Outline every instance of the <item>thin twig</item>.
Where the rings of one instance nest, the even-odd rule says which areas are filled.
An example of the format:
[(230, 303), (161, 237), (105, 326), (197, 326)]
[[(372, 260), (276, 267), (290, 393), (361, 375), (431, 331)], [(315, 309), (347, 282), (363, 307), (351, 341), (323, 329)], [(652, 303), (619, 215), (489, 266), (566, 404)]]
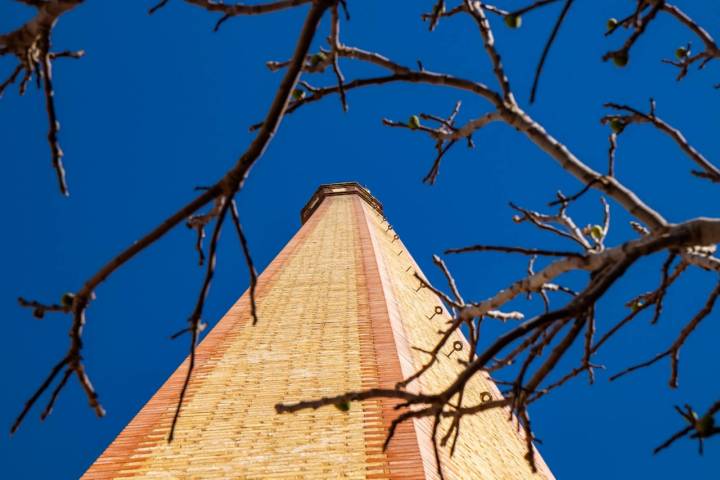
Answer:
[(249, 297), (250, 295), (251, 314), (254, 326), (258, 320), (257, 312), (256, 299), (257, 272), (254, 266), (250, 252), (247, 240), (240, 222), (239, 216), (236, 203), (233, 198), (231, 201), (231, 211), (232, 217), (241, 245), (247, 266), (250, 278)]
[(530, 103), (534, 103), (541, 73), (548, 54), (551, 47), (554, 42), (561, 25), (566, 17), (569, 10), (574, 0), (566, 0), (547, 41), (544, 48), (539, 61), (537, 65), (533, 82), (531, 89), (530, 99)]

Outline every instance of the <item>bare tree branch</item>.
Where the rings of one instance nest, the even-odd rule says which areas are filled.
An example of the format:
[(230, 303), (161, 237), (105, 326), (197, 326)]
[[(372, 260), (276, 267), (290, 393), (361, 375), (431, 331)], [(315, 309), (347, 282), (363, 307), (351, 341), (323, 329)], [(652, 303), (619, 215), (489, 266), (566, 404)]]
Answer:
[(59, 18), (79, 5), (84, 0), (56, 0), (47, 2), (33, 1), (23, 2), (37, 9), (36, 15), (15, 31), (0, 36), (0, 56), (12, 54), (19, 60), (13, 72), (0, 86), (0, 97), (7, 86), (15, 82), (21, 72), (25, 72), (20, 84), (20, 94), (23, 94), (30, 79), (34, 75), (39, 85), (42, 78), (49, 127), (47, 138), (50, 147), (52, 164), (56, 174), (61, 195), (69, 196), (65, 172), (62, 160), (63, 152), (60, 146), (58, 136), (60, 128), (55, 106), (51, 60), (64, 57), (80, 58), (85, 52), (66, 52), (50, 53), (52, 31)]
[[(623, 116), (621, 120), (625, 127), (634, 123), (649, 123), (670, 137), (690, 159), (703, 169), (701, 172), (693, 171), (694, 175), (707, 178), (714, 182), (720, 182), (720, 169), (710, 162), (688, 142), (680, 131), (674, 128), (655, 115), (654, 111), (649, 114), (643, 113), (636, 109), (626, 105), (611, 103), (606, 103), (606, 107), (623, 112), (629, 113)], [(608, 116), (603, 119), (604, 122), (609, 122), (619, 117)]]
[(247, 240), (240, 222), (237, 206), (234, 200), (231, 201), (231, 212), (234, 225), (240, 241), (247, 266), (250, 279), (250, 286), (249, 291), (251, 310), (251, 315), (253, 319), (253, 325), (257, 324), (258, 318), (257, 314), (256, 297), (257, 273), (250, 252)]
[(551, 47), (554, 42), (561, 25), (565, 19), (569, 10), (572, 6), (573, 0), (566, 0), (554, 26), (544, 48), (537, 66), (531, 90), (530, 99), (530, 103), (534, 103), (540, 78), (544, 64), (546, 60)]
[[(205, 275), (187, 326), (173, 337), (190, 332), (188, 368), (168, 438), (172, 440), (195, 366), (195, 349), (204, 325), (202, 314), (216, 266), (218, 238), (229, 210), (249, 272), (251, 316), (257, 322), (255, 295), (257, 276), (234, 200), (254, 163), (261, 157), (285, 115), (337, 93), (344, 112), (348, 110), (348, 93), (360, 88), (409, 83), (441, 87), (482, 100), (479, 111), (463, 109), (464, 121), (458, 121), (461, 105), (458, 100), (448, 116), (417, 110), (405, 121), (383, 119), (385, 125), (429, 137), (434, 143), (434, 160), (423, 181), (435, 184), (444, 158), (458, 142), (474, 147), (473, 134), (491, 123), (501, 122), (519, 132), (582, 184), (571, 197), (559, 192), (549, 206), (558, 206), (557, 213), (544, 213), (510, 204), (517, 213), (512, 219), (553, 233), (582, 247), (578, 251), (516, 246), (477, 245), (445, 251), (449, 254), (484, 251), (532, 256), (525, 275), (483, 301), (466, 302), (445, 263), (437, 255), (432, 258), (447, 280), (447, 294), (416, 272), (417, 290), (427, 288), (453, 313), (432, 347), (415, 348), (429, 356), (418, 369), (391, 389), (371, 389), (275, 406), (280, 413), (380, 398), (398, 399), (398, 415), (387, 430), (386, 448), (399, 425), (412, 419), (433, 418), (431, 438), (440, 478), (443, 474), (438, 447), (450, 444), (451, 454), (456, 449), (463, 416), (479, 414), (491, 408), (505, 408), (524, 434), (529, 465), (535, 470), (534, 434), (529, 415), (530, 404), (585, 372), (593, 383), (597, 350), (643, 312), (652, 308), (651, 325), (660, 321), (669, 287), (691, 266), (720, 273), (720, 260), (714, 256), (720, 237), (720, 218), (700, 218), (670, 223), (615, 176), (617, 141), (630, 124), (648, 123), (671, 138), (700, 169), (691, 173), (720, 184), (720, 169), (693, 147), (682, 132), (658, 117), (653, 99), (647, 114), (625, 104), (607, 103), (612, 112), (600, 120), (610, 127), (607, 176), (593, 169), (518, 105), (487, 16), (496, 15), (512, 29), (521, 26), (521, 15), (541, 10), (559, 0), (535, 0), (510, 12), (477, 0), (464, 0), (451, 7), (443, 0), (435, 0), (423, 18), (433, 32), (441, 19), (463, 17), (476, 23), (496, 88), (475, 79), (428, 71), (418, 59), (417, 68), (398, 63), (376, 52), (345, 45), (341, 38), (340, 7), (350, 19), (343, 0), (269, 0), (251, 5), (227, 4), (212, 0), (184, 0), (189, 4), (220, 16), (214, 30), (234, 16), (266, 14), (308, 4), (308, 13), (290, 59), (266, 62), (270, 71), (285, 71), (264, 119), (250, 128), (257, 134), (235, 164), (219, 179), (99, 269), (78, 291), (66, 294), (58, 304), (18, 299), (37, 319), (52, 311), (72, 315), (69, 349), (26, 403), (11, 430), (15, 431), (40, 397), (49, 391), (49, 401), (40, 418), (46, 418), (72, 374), (77, 377), (92, 408), (100, 415), (104, 413), (86, 372), (81, 353), (85, 314), (97, 287), (138, 254), (151, 246), (184, 220), (197, 234), (196, 248), (203, 265), (205, 228), (214, 221)], [(19, 0), (37, 9), (36, 16), (14, 32), (0, 36), (0, 55), (14, 55), (19, 62), (0, 85), (0, 93), (17, 82), (22, 95), (33, 77), (42, 87), (47, 108), (52, 159), (62, 193), (67, 193), (58, 135), (51, 62), (59, 58), (80, 58), (83, 51), (51, 51), (51, 33), (58, 18), (83, 0)], [(693, 54), (690, 43), (676, 51), (676, 60), (664, 60), (679, 69), (678, 79), (683, 78), (692, 64), (701, 68), (720, 56), (720, 50), (709, 33), (677, 7), (664, 0), (637, 0), (624, 18), (609, 22), (606, 37), (623, 31), (628, 35), (619, 49), (609, 51), (602, 57), (622, 67), (628, 64), (631, 50), (659, 16), (669, 15), (700, 39), (704, 50)], [(631, 311), (612, 326), (596, 316), (596, 303), (640, 258), (655, 254), (667, 255), (659, 270), (660, 284), (655, 290), (635, 295), (626, 305)], [(404, 388), (434, 367), (461, 327), (468, 329), (471, 347), (466, 356), (454, 358), (464, 367), (443, 391), (409, 393)], [(600, 192), (635, 219), (630, 224), (640, 237), (609, 244), (610, 205), (602, 195), (602, 220), (577, 222), (568, 212), (573, 201)], [(720, 293), (719, 283), (669, 348), (649, 360), (618, 373), (612, 379), (669, 357), (671, 361), (671, 387), (677, 386), (679, 353), (688, 337), (711, 312)], [(700, 417), (688, 406), (675, 408), (688, 424), (655, 449), (660, 451), (682, 438), (697, 439), (702, 452), (703, 440), (720, 432), (713, 422), (720, 401)], [(497, 384), (509, 386), (506, 399), (482, 398), (480, 405), (466, 405), (465, 388), (473, 377), (491, 372), (503, 375), (505, 366), (520, 364), (510, 381), (498, 378)], [(533, 103), (549, 52), (574, 1), (564, 0), (536, 67), (530, 98)], [(518, 320), (485, 347), (478, 349), (481, 323), (487, 319)], [(510, 311), (509, 302), (531, 297), (539, 294), (544, 312), (524, 321), (523, 312)], [(309, 51), (325, 12), (330, 18), (325, 47)], [(577, 343), (583, 354), (574, 368), (555, 374), (561, 362)], [(576, 291), (563, 285), (568, 272), (586, 272), (587, 283)], [(357, 65), (383, 70), (375, 76), (353, 78)], [(450, 427), (438, 438), (440, 421), (450, 417)], [(548, 257), (548, 263), (537, 269), (536, 257)], [(150, 9), (151, 14), (170, 2), (162, 0)]]
[(632, 366), (610, 377), (611, 381), (637, 370), (649, 366), (666, 357), (670, 357), (671, 361), (671, 374), (669, 384), (671, 388), (677, 388), (678, 384), (678, 371), (679, 353), (686, 340), (699, 324), (712, 310), (718, 296), (720, 296), (720, 284), (719, 282), (709, 295), (705, 305), (682, 330), (671, 346), (648, 361)]
[[(249, 170), (260, 157), (271, 140), (285, 113), (292, 92), (299, 78), (305, 58), (322, 16), (332, 4), (333, 0), (318, 0), (309, 10), (298, 38), (294, 53), (285, 75), (279, 86), (262, 126), (247, 149), (232, 168), (217, 182), (161, 223), (149, 233), (131, 245), (106, 264), (88, 280), (79, 291), (75, 293), (72, 307), (73, 321), (70, 331), (71, 345), (67, 355), (55, 365), (47, 378), (30, 398), (10, 431), (16, 431), (29, 410), (50, 385), (63, 367), (67, 366), (75, 372), (85, 392), (89, 402), (98, 415), (103, 415), (104, 411), (97, 401), (97, 396), (85, 372), (80, 355), (82, 345), (81, 334), (85, 321), (85, 310), (92, 299), (94, 290), (120, 267), (161, 238), (184, 219), (217, 197), (231, 198), (242, 186)], [(198, 327), (192, 329), (191, 367), (193, 363), (194, 346), (197, 339)], [(199, 326), (199, 314), (203, 304), (199, 300), (191, 320), (197, 319)], [(202, 299), (209, 286), (209, 274), (201, 292)], [(179, 412), (184, 393), (181, 395), (176, 416)], [(193, 369), (189, 368), (186, 386)], [(226, 213), (227, 201), (223, 209)]]

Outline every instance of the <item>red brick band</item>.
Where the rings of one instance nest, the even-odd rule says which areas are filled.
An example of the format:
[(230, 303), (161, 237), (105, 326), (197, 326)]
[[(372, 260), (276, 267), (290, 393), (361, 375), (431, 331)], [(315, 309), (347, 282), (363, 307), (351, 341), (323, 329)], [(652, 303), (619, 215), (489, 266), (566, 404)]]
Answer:
[[(360, 322), (361, 366), (363, 370), (363, 387), (394, 388), (396, 383), (403, 379), (397, 347), (390, 322), (385, 296), (367, 221), (361, 199), (357, 197), (353, 199), (354, 222), (359, 241), (356, 249), (358, 288), (358, 301)], [(386, 464), (383, 469), (384, 473), (370, 478), (414, 479), (426, 479), (413, 422), (404, 422), (398, 426), (385, 455)], [(381, 452), (382, 444), (392, 421), (399, 414), (394, 408), (400, 401), (395, 399), (382, 399), (373, 403), (367, 402), (364, 408), (370, 418), (365, 424), (365, 434), (368, 453)], [(378, 432), (376, 420), (379, 415), (382, 427)]]
[[(186, 374), (189, 361), (187, 357), (183, 362), (111, 444), (83, 475), (82, 479), (95, 480), (114, 478), (121, 470), (127, 474), (143, 467), (143, 461), (132, 457), (139, 451), (136, 449), (151, 447), (167, 441), (170, 424)], [(217, 359), (221, 358), (234, 339), (250, 321), (249, 293), (245, 292), (238, 302), (232, 307), (197, 347), (193, 375), (184, 402), (190, 402), (194, 394), (202, 385), (203, 381), (214, 367)], [(256, 301), (259, 305), (262, 300), (272, 288), (277, 275), (318, 224), (327, 205), (320, 205), (314, 216), (306, 223), (260, 275), (256, 290)]]

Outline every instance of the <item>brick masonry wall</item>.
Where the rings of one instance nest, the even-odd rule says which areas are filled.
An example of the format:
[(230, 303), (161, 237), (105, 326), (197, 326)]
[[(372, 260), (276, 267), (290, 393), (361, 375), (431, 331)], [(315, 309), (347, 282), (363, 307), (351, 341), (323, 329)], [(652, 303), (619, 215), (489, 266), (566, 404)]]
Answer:
[[(418, 289), (420, 283), (414, 276), (414, 272), (425, 278), (395, 231), (388, 228), (388, 222), (370, 206), (363, 206), (376, 249), (377, 261), (384, 273), (386, 298), (391, 307), (391, 321), (395, 326), (399, 353), (405, 364), (405, 377), (417, 370), (428, 360), (428, 355), (409, 347), (418, 347), (429, 351), (436, 345), (439, 335), (438, 330), (446, 328), (449, 315), (445, 312), (430, 319), (436, 306), (441, 305), (437, 297), (428, 289)], [(540, 456), (537, 455), (539, 473), (533, 474), (524, 458), (526, 450), (524, 437), (517, 432), (515, 424), (508, 421), (509, 413), (507, 409), (494, 409), (481, 414), (464, 418), (461, 423), (461, 432), (454, 456), (449, 456), (449, 445), (439, 451), (446, 479), (549, 479), (554, 478)], [(445, 353), (439, 355), (439, 361), (418, 381), (412, 383), (409, 389), (429, 393), (439, 392), (452, 382), (462, 367), (456, 360), (460, 355), (467, 357), (469, 346), (463, 335), (459, 333), (450, 339)], [(480, 404), (482, 392), (489, 392), (494, 400), (501, 396), (493, 382), (486, 377), (476, 377), (465, 390), (464, 405)], [(430, 441), (432, 420), (416, 421), (428, 478), (436, 478), (436, 469)], [(450, 352), (454, 341), (462, 341), (464, 349), (445, 357)], [(448, 418), (439, 429), (438, 438), (442, 438), (450, 422)]]
[[(427, 320), (437, 302), (428, 291), (415, 292), (416, 282), (406, 270), (409, 265), (420, 271), (393, 232), (388, 233), (380, 215), (357, 195), (327, 196), (305, 224), (260, 276), (257, 294), (260, 321), (251, 326), (247, 293), (242, 296), (199, 345), (196, 355), (196, 366), (172, 444), (166, 440), (187, 365), (186, 359), (86, 473), (85, 479), (135, 478), (362, 479), (419, 479), (436, 477), (427, 421), (403, 423), (386, 453), (381, 448), (388, 427), (397, 414), (394, 400), (376, 400), (353, 405), (347, 414), (331, 407), (291, 414), (276, 415), (273, 405), (372, 387), (390, 388), (420, 365), (423, 359), (410, 346), (430, 347), (446, 315)], [(524, 444), (504, 412), (492, 412), (463, 421), (462, 440), (453, 459), (442, 453), (448, 478), (497, 479), (533, 478), (523, 460)], [(446, 384), (457, 370), (457, 363), (448, 359), (411, 388), (434, 391)], [(489, 380), (481, 379), (465, 394), (468, 404), (477, 401), (482, 390), (500, 395)], [(547, 470), (536, 478), (552, 478)]]

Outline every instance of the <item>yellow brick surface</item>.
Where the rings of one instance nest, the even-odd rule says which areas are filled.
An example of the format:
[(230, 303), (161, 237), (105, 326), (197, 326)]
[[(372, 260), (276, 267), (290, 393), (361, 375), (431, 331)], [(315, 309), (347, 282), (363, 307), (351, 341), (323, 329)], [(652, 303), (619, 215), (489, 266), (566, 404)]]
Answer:
[[(329, 407), (281, 415), (275, 412), (274, 405), (376, 387), (389, 388), (421, 366), (425, 358), (410, 346), (428, 349), (434, 345), (448, 315), (427, 319), (439, 302), (426, 288), (416, 292), (418, 284), (411, 272), (419, 269), (403, 245), (364, 196), (340, 193), (314, 205), (310, 219), (261, 276), (258, 288), (259, 323), (250, 325), (247, 292), (226, 314), (198, 347), (198, 360), (172, 443), (166, 441), (187, 364), (187, 359), (85, 475), (89, 479), (125, 478), (252, 479), (404, 479), (436, 478), (436, 468), (429, 440), (429, 421), (421, 420), (401, 426), (388, 452), (380, 450), (390, 421), (395, 418), (394, 399), (373, 400), (353, 405), (348, 413)], [(463, 419), (461, 440), (452, 459), (443, 448), (442, 459), (447, 479), (496, 479), (553, 478), (541, 462), (541, 474), (532, 475), (523, 459), (525, 444), (503, 411), (498, 410)], [(441, 361), (410, 389), (436, 392), (451, 382), (461, 367), (456, 362), (441, 355)], [(500, 393), (487, 378), (477, 378), (465, 393), (466, 404), (478, 404), (482, 392), (489, 391), (497, 399)]]
[[(449, 446), (440, 450), (445, 476), (449, 479), (502, 479), (553, 478), (551, 474), (538, 454), (539, 473), (534, 475), (523, 457), (526, 451), (525, 439), (516, 432), (515, 424), (509, 422), (507, 409), (494, 409), (474, 416), (465, 417), (461, 424), (461, 432), (454, 456), (449, 457)], [(365, 209), (380, 256), (388, 275), (383, 278), (391, 284), (387, 286), (390, 294), (389, 302), (393, 303), (402, 323), (401, 332), (410, 346), (430, 350), (435, 346), (440, 336), (438, 330), (447, 328), (448, 312), (430, 319), (436, 306), (440, 305), (438, 298), (428, 288), (416, 291), (420, 284), (412, 272), (423, 274), (399, 238), (395, 239), (396, 231), (387, 229), (388, 225), (376, 211), (365, 204)], [(469, 345), (460, 333), (449, 340), (445, 354), (450, 352), (454, 341), (458, 340), (464, 342), (464, 349), (447, 357), (443, 354), (439, 355), (439, 361), (413, 387), (427, 393), (437, 393), (449, 385), (463, 367), (455, 360), (460, 353), (466, 359)], [(500, 393), (492, 381), (479, 375), (465, 390), (464, 405), (475, 405), (481, 403), (481, 392), (488, 392), (496, 399), (500, 398)], [(410, 373), (420, 368), (428, 359), (427, 355), (413, 349), (408, 349)], [(430, 419), (419, 422), (423, 435), (430, 437)], [(429, 476), (435, 477), (435, 473), (426, 470)], [(446, 429), (441, 427), (439, 439)], [(442, 424), (448, 428), (449, 419)]]
[[(175, 405), (168, 405), (155, 431), (158, 437), (148, 440), (149, 445), (136, 451), (137, 468), (127, 471), (128, 476), (150, 478), (336, 478), (361, 479), (372, 466), (366, 465), (362, 408), (353, 408), (347, 413), (330, 408), (279, 416), (274, 410), (275, 403), (336, 394), (361, 387), (354, 248), (356, 237), (350, 218), (352, 197), (336, 198), (298, 251), (278, 274), (271, 289), (259, 303), (259, 321), (256, 326), (242, 325), (225, 340), (228, 347), (220, 357), (211, 360), (213, 364), (207, 375), (193, 379), (189, 401), (183, 406), (174, 441), (169, 444), (165, 441)], [(223, 321), (230, 320), (238, 306), (231, 309)]]

